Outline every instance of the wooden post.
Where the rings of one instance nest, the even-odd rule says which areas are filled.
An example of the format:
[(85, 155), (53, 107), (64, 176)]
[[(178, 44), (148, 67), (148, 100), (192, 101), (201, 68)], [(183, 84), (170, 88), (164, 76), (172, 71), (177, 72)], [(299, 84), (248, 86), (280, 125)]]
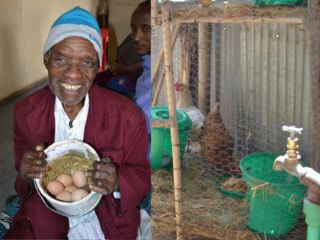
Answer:
[(152, 128), (169, 128), (175, 126), (176, 122), (171, 119), (165, 119), (163, 120), (152, 120)]
[(320, 34), (320, 6), (318, 1), (309, 1), (309, 14), (310, 18), (309, 21), (310, 45), (309, 49), (310, 59), (310, 76), (311, 84), (310, 111), (310, 137), (310, 159), (311, 165), (316, 171), (320, 171), (320, 135), (318, 134), (316, 129), (320, 129), (320, 109), (319, 105), (320, 97), (319, 91), (320, 93), (320, 71), (319, 73), (320, 57), (319, 53), (320, 51), (320, 44), (319, 40)]
[[(186, 85), (187, 86), (189, 86), (190, 78), (190, 51), (186, 51), (185, 54), (185, 66), (183, 70), (183, 74), (182, 83)], [(189, 47), (191, 46), (189, 45), (188, 45)], [(191, 49), (189, 48), (188, 48), (189, 50)]]
[(160, 94), (163, 84), (165, 76), (165, 71), (164, 69), (161, 73), (161, 75), (158, 82), (157, 83), (155, 87), (154, 93), (153, 95), (152, 106), (156, 106), (158, 103), (159, 98)]
[(176, 106), (174, 90), (174, 84), (172, 59), (171, 36), (170, 31), (169, 8), (169, 0), (164, 0), (162, 6), (162, 25), (163, 35), (164, 57), (164, 62), (166, 77), (167, 92), (169, 113), (169, 118), (175, 121), (175, 126), (170, 128), (172, 145), (173, 159), (174, 188), (175, 211), (176, 221), (176, 236), (178, 240), (183, 239), (183, 226), (182, 203), (182, 189), (181, 170), (180, 151), (178, 131), (177, 122)]
[[(159, 53), (157, 61), (155, 67), (153, 68), (152, 75), (152, 83), (155, 83), (157, 78), (158, 78), (158, 75), (160, 71), (161, 65), (163, 61), (164, 55), (164, 51), (163, 47), (162, 47)], [(174, 28), (175, 30), (175, 25)]]
[(179, 80), (182, 81), (183, 81), (185, 67), (186, 59), (186, 52), (188, 51), (185, 51), (185, 39), (186, 39), (184, 35), (182, 33), (180, 36), (180, 56), (179, 73)]
[[(157, 77), (158, 74), (160, 69), (161, 63), (163, 60), (164, 54), (163, 48), (162, 48), (159, 54), (159, 55), (155, 68), (154, 75), (152, 79), (152, 89), (154, 94), (153, 95), (152, 106), (153, 106), (157, 105), (160, 93), (162, 88), (163, 82), (165, 76), (165, 72), (163, 69), (160, 76), (159, 81), (156, 81)], [(172, 50), (174, 47), (176, 42), (180, 27), (180, 24), (179, 24), (175, 26), (173, 35), (172, 46)]]
[[(152, 78), (152, 83), (155, 83), (159, 73), (162, 62), (163, 62), (164, 52), (163, 48), (162, 48), (159, 53), (157, 61), (153, 71)], [(180, 27), (180, 24), (178, 24), (174, 26), (174, 28), (173, 32), (174, 32), (172, 45), (174, 46), (177, 38)]]
[(279, 23), (298, 24), (302, 24), (306, 22), (306, 17), (298, 17), (300, 16), (294, 17), (261, 17), (263, 16), (257, 17), (248, 16), (250, 17), (232, 17), (226, 18), (222, 16), (209, 16), (207, 17), (189, 17), (191, 18), (179, 17), (175, 18), (175, 22), (178, 23), (253, 23)]
[(158, 1), (156, 0), (152, 0), (151, 3), (151, 24), (152, 26), (159, 25), (158, 16)]
[(198, 88), (198, 106), (200, 111), (205, 114), (206, 112), (206, 93), (208, 70), (209, 61), (208, 54), (209, 47), (208, 46), (209, 39), (208, 38), (209, 25), (206, 23), (199, 23), (199, 58), (198, 65), (199, 63), (198, 70), (199, 83)]
[(182, 55), (184, 59), (183, 58), (182, 76), (182, 83), (188, 87), (189, 86), (190, 78), (190, 46), (191, 48), (190, 39), (192, 39), (188, 37), (190, 37), (190, 31), (188, 28), (184, 33), (184, 35), (180, 37), (183, 38), (182, 43), (181, 50), (183, 53)]

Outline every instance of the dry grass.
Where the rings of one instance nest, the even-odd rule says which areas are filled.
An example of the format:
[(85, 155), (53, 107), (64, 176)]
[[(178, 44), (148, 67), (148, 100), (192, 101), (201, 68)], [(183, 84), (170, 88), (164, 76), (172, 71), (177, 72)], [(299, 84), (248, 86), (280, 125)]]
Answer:
[[(215, 176), (209, 165), (196, 153), (185, 154), (183, 162), (182, 180), (183, 182), (183, 209), (184, 225), (183, 227), (185, 239), (190, 239), (235, 240), (254, 240), (271, 239), (261, 234), (256, 234), (246, 228), (248, 209), (246, 198), (241, 199), (228, 196), (224, 194), (214, 186)], [(161, 170), (153, 171), (152, 178), (153, 189), (152, 202), (152, 234), (153, 239), (176, 239), (174, 196), (173, 191), (173, 177), (171, 171)], [(306, 229), (303, 216), (301, 216), (293, 231), (282, 237), (274, 238), (280, 240), (298, 240), (305, 239)]]
[[(245, 227), (246, 219), (246, 209), (241, 206), (245, 206), (245, 199), (238, 199), (226, 196), (214, 187), (214, 179), (213, 175), (207, 174), (207, 166), (197, 154), (189, 154), (185, 157), (183, 171), (183, 198), (184, 234), (187, 239), (232, 239), (236, 240), (247, 239), (260, 239)], [(153, 187), (152, 204), (153, 208), (152, 223), (153, 239), (170, 239), (175, 238), (175, 221), (173, 191), (173, 180), (171, 172), (163, 170), (153, 171), (152, 179)]]

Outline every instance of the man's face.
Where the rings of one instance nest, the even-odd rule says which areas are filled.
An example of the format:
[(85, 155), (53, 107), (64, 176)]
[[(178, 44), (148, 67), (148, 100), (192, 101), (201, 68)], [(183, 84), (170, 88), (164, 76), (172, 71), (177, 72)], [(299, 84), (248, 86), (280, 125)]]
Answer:
[(65, 39), (51, 48), (50, 53), (44, 56), (44, 62), (49, 74), (49, 85), (52, 91), (64, 105), (76, 105), (82, 102), (86, 94), (90, 89), (98, 70), (99, 62), (97, 54), (92, 44), (88, 41), (79, 37), (71, 37)]
[(140, 55), (144, 55), (150, 53), (151, 49), (151, 24), (150, 9), (149, 9), (145, 7), (138, 7), (134, 12), (131, 18), (131, 30), (132, 28), (131, 34), (134, 41), (134, 45), (136, 53)]

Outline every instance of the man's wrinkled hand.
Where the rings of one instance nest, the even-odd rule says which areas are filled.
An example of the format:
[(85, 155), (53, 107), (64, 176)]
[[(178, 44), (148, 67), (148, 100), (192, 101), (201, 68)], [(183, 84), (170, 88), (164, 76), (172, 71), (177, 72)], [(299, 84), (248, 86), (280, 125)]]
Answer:
[(40, 178), (44, 176), (43, 175), (45, 171), (47, 162), (46, 163), (45, 157), (46, 159), (46, 155), (44, 152), (44, 145), (37, 145), (34, 150), (25, 152), (22, 159), (19, 169), (19, 173), (20, 177), (24, 180), (32, 180), (36, 178)]
[(110, 194), (115, 191), (117, 191), (118, 185), (118, 181), (117, 170), (116, 165), (112, 162), (111, 158), (107, 157), (108, 158), (102, 158), (101, 161), (95, 161), (93, 164), (93, 170), (88, 171), (86, 174), (87, 176), (92, 178), (93, 184), (90, 184), (89, 187), (92, 191), (98, 192), (104, 195)]

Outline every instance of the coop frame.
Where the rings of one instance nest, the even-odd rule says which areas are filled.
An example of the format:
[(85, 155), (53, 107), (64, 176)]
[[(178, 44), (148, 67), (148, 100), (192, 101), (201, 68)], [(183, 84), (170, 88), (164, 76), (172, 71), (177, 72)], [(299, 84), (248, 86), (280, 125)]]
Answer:
[[(208, 56), (205, 51), (204, 43), (207, 36), (207, 32), (208, 24), (213, 23), (277, 23), (300, 24), (310, 21), (306, 15), (290, 17), (271, 16), (244, 16), (240, 17), (220, 15), (218, 16), (203, 16), (192, 18), (174, 18), (170, 17), (170, 11), (169, 0), (163, 0), (161, 4), (161, 14), (159, 14), (159, 6), (157, 0), (152, 0), (152, 26), (161, 25), (163, 36), (163, 48), (160, 53), (152, 72), (152, 88), (153, 96), (152, 105), (157, 105), (158, 100), (161, 89), (165, 78), (166, 83), (167, 97), (169, 113), (169, 119), (162, 121), (157, 120), (152, 122), (152, 127), (171, 128), (171, 135), (173, 158), (174, 202), (175, 200), (176, 222), (176, 233), (177, 239), (183, 239), (183, 230), (182, 193), (181, 168), (178, 132), (176, 110), (176, 103), (174, 95), (174, 77), (172, 71), (172, 50), (179, 35), (179, 29), (182, 23), (197, 23), (199, 26), (199, 50), (198, 77), (199, 81), (198, 90), (198, 106), (201, 111), (205, 113), (205, 90), (207, 86), (207, 73), (204, 69)], [(183, 83), (188, 84), (188, 75), (190, 72), (188, 57), (184, 57), (181, 63), (181, 78)], [(310, 154), (314, 160), (313, 166), (317, 168), (319, 162), (315, 152)], [(319, 114), (316, 110), (312, 113), (314, 117), (311, 120), (311, 124), (318, 125), (315, 117)], [(308, 12), (315, 11), (311, 6), (314, 1), (309, 0), (308, 7)], [(311, 105), (314, 105), (316, 98), (312, 97)], [(311, 143), (315, 144), (315, 137), (311, 137)], [(163, 61), (164, 66), (161, 72), (161, 65)], [(184, 51), (182, 54), (186, 54)]]

